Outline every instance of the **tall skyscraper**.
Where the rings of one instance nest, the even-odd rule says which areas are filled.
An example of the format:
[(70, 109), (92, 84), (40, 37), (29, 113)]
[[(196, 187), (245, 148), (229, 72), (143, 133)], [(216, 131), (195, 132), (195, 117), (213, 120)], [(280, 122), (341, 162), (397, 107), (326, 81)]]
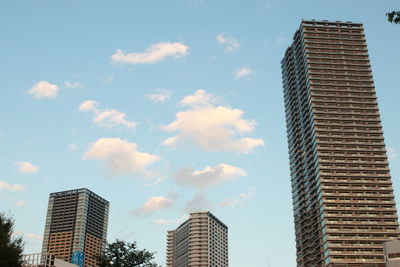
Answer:
[(378, 106), (363, 27), (362, 23), (303, 20), (281, 62), (283, 82), (289, 152), (298, 266), (368, 266), (373, 267), (384, 266), (383, 242), (400, 236), (398, 220)]
[(167, 267), (228, 267), (228, 227), (213, 215), (209, 212), (196, 212), (190, 214), (190, 218), (179, 226), (176, 230), (168, 231), (167, 240)]
[(44, 236), (42, 254), (51, 254), (56, 257), (75, 264), (81, 267), (89, 267), (96, 266), (96, 258), (102, 251), (106, 244), (108, 220), (109, 202), (87, 189), (83, 188), (74, 190), (52, 193), (50, 194)]

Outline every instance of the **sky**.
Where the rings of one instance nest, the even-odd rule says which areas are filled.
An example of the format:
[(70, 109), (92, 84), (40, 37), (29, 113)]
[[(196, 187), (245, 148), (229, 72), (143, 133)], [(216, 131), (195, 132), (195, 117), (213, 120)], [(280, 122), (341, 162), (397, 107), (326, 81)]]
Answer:
[(295, 245), (280, 63), (282, 57), (302, 19), (321, 19), (363, 22), (374, 76), (396, 198), (400, 200), (400, 127), (398, 117), (400, 113), (398, 83), (400, 55), (400, 26), (388, 23), (384, 13), (400, 8), (398, 1), (239, 0), (153, 0), (139, 1), (117, 0), (35, 0), (2, 0), (0, 6), (0, 211), (7, 212), (15, 218), (15, 233), (23, 236), (26, 242), (25, 253), (37, 253), (41, 250), (49, 193), (85, 187), (111, 202), (107, 240), (124, 239), (156, 253), (155, 260), (165, 267), (166, 230), (175, 229), (192, 211), (209, 210), (229, 227), (229, 265), (233, 267), (256, 266), (296, 266)]

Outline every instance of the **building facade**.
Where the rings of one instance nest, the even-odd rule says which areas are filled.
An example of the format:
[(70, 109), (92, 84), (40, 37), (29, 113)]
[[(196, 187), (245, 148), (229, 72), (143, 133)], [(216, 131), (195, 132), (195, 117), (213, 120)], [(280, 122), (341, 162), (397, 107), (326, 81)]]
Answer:
[(362, 23), (303, 20), (293, 39), (293, 43), (287, 50), (281, 63), (285, 105), (295, 229), (298, 266), (368, 266), (373, 267), (384, 266), (383, 242), (400, 237), (398, 221), (382, 128), (363, 26)]
[(209, 212), (196, 212), (190, 214), (190, 218), (179, 226), (176, 230), (168, 231), (167, 238), (167, 267), (228, 267), (228, 227), (213, 215)]
[(102, 251), (106, 244), (109, 206), (109, 202), (87, 189), (83, 188), (74, 190), (52, 193), (50, 193), (43, 244), (42, 253), (54, 255), (55, 257), (82, 267), (88, 267), (97, 266), (96, 258)]

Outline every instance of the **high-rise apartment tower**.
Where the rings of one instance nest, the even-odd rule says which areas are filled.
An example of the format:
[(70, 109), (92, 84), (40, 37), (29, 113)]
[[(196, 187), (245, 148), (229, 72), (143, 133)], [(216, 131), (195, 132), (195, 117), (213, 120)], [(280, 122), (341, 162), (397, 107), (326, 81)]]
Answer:
[(209, 212), (196, 212), (190, 214), (190, 218), (179, 226), (176, 230), (168, 231), (167, 240), (167, 267), (228, 267), (228, 227), (213, 215)]
[(281, 63), (282, 70), (291, 178), (297, 253), (297, 265), (302, 267), (317, 266), (366, 266), (373, 267), (384, 266), (383, 242), (400, 237), (399, 227), (387, 157), (375, 90), (363, 27), (362, 23), (303, 20), (293, 39), (293, 43), (287, 50)]
[(83, 188), (74, 190), (52, 193), (50, 194), (44, 236), (42, 254), (51, 254), (56, 257), (75, 264), (81, 267), (90, 267), (97, 266), (96, 257), (101, 253), (104, 248), (106, 243), (108, 220), (109, 202), (87, 189)]

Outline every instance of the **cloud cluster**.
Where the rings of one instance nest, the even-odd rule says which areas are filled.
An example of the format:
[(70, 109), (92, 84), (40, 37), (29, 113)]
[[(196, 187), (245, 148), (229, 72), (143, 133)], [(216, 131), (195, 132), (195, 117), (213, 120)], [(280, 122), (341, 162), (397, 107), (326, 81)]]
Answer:
[(133, 128), (137, 125), (134, 121), (130, 121), (125, 119), (125, 114), (117, 110), (113, 109), (99, 109), (97, 101), (91, 100), (87, 100), (82, 102), (79, 107), (79, 111), (84, 112), (90, 112), (94, 114), (93, 121), (94, 123), (104, 127), (109, 127), (109, 128), (117, 126), (123, 126), (129, 128)]
[(28, 93), (32, 95), (36, 98), (38, 99), (47, 98), (56, 98), (58, 95), (60, 89), (58, 86), (47, 81), (40, 81), (36, 83), (28, 90)]
[(178, 196), (174, 193), (169, 193), (166, 197), (164, 196), (155, 196), (150, 198), (140, 207), (133, 211), (133, 215), (137, 217), (148, 217), (158, 211), (171, 208), (174, 204), (177, 197)]
[(234, 72), (234, 75), (235, 79), (241, 79), (251, 74), (254, 71), (250, 68), (248, 67), (244, 67)]
[[(244, 112), (238, 109), (233, 109), (227, 106), (221, 106), (208, 105), (210, 101), (196, 101), (192, 99), (199, 99), (196, 95), (199, 91), (189, 98), (186, 97), (180, 102), (192, 107), (191, 109), (184, 111), (177, 112), (175, 121), (161, 128), (168, 132), (178, 132), (178, 134), (163, 141), (164, 145), (175, 147), (180, 143), (186, 140), (190, 141), (206, 151), (235, 151), (241, 153), (250, 153), (255, 147), (264, 145), (264, 140), (248, 137), (237, 137), (239, 136), (252, 133), (256, 125), (255, 121), (242, 119)], [(207, 94), (204, 90), (201, 95)], [(200, 103), (204, 105), (197, 105)]]
[(174, 179), (178, 185), (186, 185), (191, 186), (197, 188), (202, 188), (213, 185), (219, 184), (233, 179), (238, 176), (248, 176), (242, 169), (226, 164), (219, 164), (218, 166), (212, 167), (207, 166), (202, 170), (195, 170), (191, 168), (184, 168), (176, 172)]
[(88, 151), (84, 155), (84, 159), (93, 159), (102, 161), (105, 164), (107, 172), (111, 175), (119, 175), (128, 174), (136, 172), (141, 172), (145, 171), (145, 167), (161, 159), (160, 157), (147, 153), (137, 151), (137, 144), (128, 142), (128, 141), (117, 138), (101, 138), (91, 145)]
[(171, 93), (171, 92), (165, 89), (158, 89), (160, 90), (156, 90), (156, 92), (152, 94), (146, 94), (145, 97), (150, 100), (157, 103), (162, 102), (164, 102), (170, 99)]
[(0, 190), (6, 190), (15, 192), (20, 191), (26, 191), (27, 188), (25, 186), (17, 184), (10, 184), (4, 181), (0, 180)]
[(225, 50), (230, 52), (240, 48), (240, 44), (237, 40), (230, 36), (223, 34), (219, 34), (216, 38), (217, 42), (225, 47)]
[(157, 62), (169, 57), (179, 58), (187, 54), (189, 49), (188, 46), (178, 42), (173, 43), (169, 42), (162, 42), (150, 46), (146, 51), (141, 53), (139, 52), (126, 53), (124, 50), (117, 49), (115, 54), (111, 58), (113, 63), (128, 64), (149, 64)]
[(19, 172), (26, 174), (31, 173), (35, 173), (39, 171), (40, 167), (30, 162), (26, 161), (20, 161), (15, 163), (18, 167)]

